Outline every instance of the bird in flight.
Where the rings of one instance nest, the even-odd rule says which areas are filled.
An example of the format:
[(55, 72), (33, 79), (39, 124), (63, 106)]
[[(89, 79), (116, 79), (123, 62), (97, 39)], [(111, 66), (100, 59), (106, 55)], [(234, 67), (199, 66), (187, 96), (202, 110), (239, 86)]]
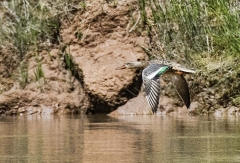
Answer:
[(151, 108), (153, 113), (156, 113), (158, 108), (159, 103), (160, 91), (160, 76), (164, 74), (169, 75), (172, 82), (180, 97), (183, 101), (185, 105), (189, 110), (190, 106), (190, 95), (188, 85), (184, 77), (182, 76), (185, 74), (190, 74), (195, 73), (195, 71), (183, 67), (179, 64), (173, 62), (162, 60), (152, 60), (147, 62), (141, 61), (134, 61), (126, 63), (122, 66), (121, 66), (116, 69), (143, 69), (142, 73), (143, 85), (146, 96), (147, 101)]

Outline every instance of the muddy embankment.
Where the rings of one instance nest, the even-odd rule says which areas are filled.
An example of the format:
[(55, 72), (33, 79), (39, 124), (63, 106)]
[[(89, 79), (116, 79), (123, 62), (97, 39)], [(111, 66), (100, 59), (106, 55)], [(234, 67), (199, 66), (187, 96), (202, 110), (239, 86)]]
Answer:
[[(111, 2), (96, 0), (90, 0), (86, 2), (85, 10), (76, 12), (72, 20), (63, 22), (60, 29), (61, 43), (57, 44), (42, 43), (39, 47), (37, 56), (34, 50), (30, 50), (20, 59), (11, 54), (11, 47), (2, 47), (0, 59), (1, 75), (0, 114), (12, 115), (19, 114), (57, 114), (74, 113), (97, 112), (111, 113), (112, 115), (121, 114), (148, 114), (150, 109), (141, 90), (141, 71), (125, 70), (120, 71), (115, 69), (126, 62), (137, 60), (147, 60), (148, 56), (141, 47), (147, 47), (149, 43), (149, 39), (145, 32), (134, 31), (135, 25), (131, 20), (133, 16), (136, 20), (140, 19), (137, 11), (132, 11), (133, 8), (137, 8), (138, 3), (134, 0), (129, 1), (123, 0), (118, 0), (116, 5)], [(162, 80), (162, 93), (160, 99), (160, 114), (171, 113), (187, 113), (187, 110), (178, 96), (175, 92), (174, 88), (168, 82)], [(191, 106), (193, 114), (197, 113), (197, 110), (201, 105), (195, 97)], [(23, 83), (23, 72), (21, 71), (24, 66), (27, 76), (27, 82)], [(187, 76), (190, 87), (194, 82), (194, 76)], [(238, 112), (238, 108), (232, 108), (231, 112)]]

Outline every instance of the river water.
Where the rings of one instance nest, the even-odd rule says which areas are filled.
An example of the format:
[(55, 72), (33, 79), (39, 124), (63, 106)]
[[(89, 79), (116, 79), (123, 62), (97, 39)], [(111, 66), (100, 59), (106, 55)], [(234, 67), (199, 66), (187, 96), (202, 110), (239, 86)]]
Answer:
[(216, 162), (221, 163), (240, 162), (240, 118), (237, 116), (214, 117), (216, 116), (159, 116), (155, 115), (141, 116), (127, 116), (111, 117), (104, 115), (95, 115), (87, 116), (83, 115), (75, 116), (30, 115), (26, 116), (8, 117), (0, 116), (0, 162), (69, 162), (104, 163), (127, 162), (132, 163), (145, 162), (168, 163), (185, 163)]

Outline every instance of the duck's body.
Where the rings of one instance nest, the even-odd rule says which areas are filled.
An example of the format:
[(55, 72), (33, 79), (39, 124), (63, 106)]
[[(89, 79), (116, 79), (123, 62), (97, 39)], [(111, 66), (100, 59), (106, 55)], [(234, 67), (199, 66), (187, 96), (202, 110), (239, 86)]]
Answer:
[(195, 71), (187, 69), (176, 63), (162, 60), (151, 60), (153, 61), (143, 62), (139, 61), (126, 63), (122, 66), (117, 69), (123, 69), (127, 68), (129, 69), (144, 68), (142, 72), (142, 76), (144, 89), (146, 94), (146, 98), (154, 114), (157, 110), (159, 102), (160, 90), (160, 81), (159, 79), (162, 74), (167, 74), (171, 77), (171, 81), (175, 87), (179, 95), (184, 102), (187, 108), (191, 107), (190, 106), (190, 96), (188, 86), (183, 74), (194, 73), (195, 73)]

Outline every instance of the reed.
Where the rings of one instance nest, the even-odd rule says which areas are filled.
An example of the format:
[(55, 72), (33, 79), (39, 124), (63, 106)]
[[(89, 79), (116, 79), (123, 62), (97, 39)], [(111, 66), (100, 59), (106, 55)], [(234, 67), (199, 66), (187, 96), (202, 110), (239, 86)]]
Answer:
[(145, 10), (149, 11), (146, 23), (148, 27), (144, 29), (149, 31), (151, 43), (149, 47), (144, 48), (150, 56), (150, 58), (163, 58), (185, 63), (198, 70), (195, 80), (196, 85), (192, 86), (194, 90), (195, 94), (205, 92), (205, 103), (211, 103), (210, 96), (214, 97), (217, 103), (225, 106), (230, 105), (239, 105), (239, 94), (240, 84), (239, 80), (240, 76), (240, 67), (239, 63), (240, 57), (240, 2), (237, 0), (218, 0), (214, 1), (210, 0), (139, 0), (139, 8), (141, 11), (143, 21), (145, 21), (144, 14)]
[[(145, 1), (145, 5), (147, 4), (151, 11), (153, 24), (151, 24), (153, 30), (152, 31), (158, 40), (161, 40), (161, 42), (165, 48), (165, 53), (172, 55), (171, 51), (185, 52), (185, 54), (194, 53), (201, 53), (206, 51), (210, 55), (231, 55), (236, 56), (240, 51), (240, 15), (239, 17), (240, 4), (238, 0), (220, 0), (216, 1), (206, 0), (198, 0), (194, 1), (190, 0), (169, 0), (171, 1), (163, 0), (162, 1), (156, 0), (151, 0), (149, 1)], [(186, 54), (185, 57), (189, 57)]]
[(1, 25), (0, 34), (0, 44), (7, 44), (11, 43), (15, 46), (13, 47), (16, 51), (16, 54), (19, 54), (22, 59), (29, 47), (33, 45), (37, 42), (38, 43), (48, 40), (52, 43), (59, 43), (60, 38), (59, 34), (60, 26), (62, 18), (69, 19), (73, 17), (73, 13), (78, 10), (85, 10), (86, 6), (85, 0), (78, 1), (70, 0), (63, 1), (63, 0), (50, 1), (44, 0), (40, 1), (30, 0), (11, 0), (0, 2), (0, 8), (1, 12), (0, 21)]

